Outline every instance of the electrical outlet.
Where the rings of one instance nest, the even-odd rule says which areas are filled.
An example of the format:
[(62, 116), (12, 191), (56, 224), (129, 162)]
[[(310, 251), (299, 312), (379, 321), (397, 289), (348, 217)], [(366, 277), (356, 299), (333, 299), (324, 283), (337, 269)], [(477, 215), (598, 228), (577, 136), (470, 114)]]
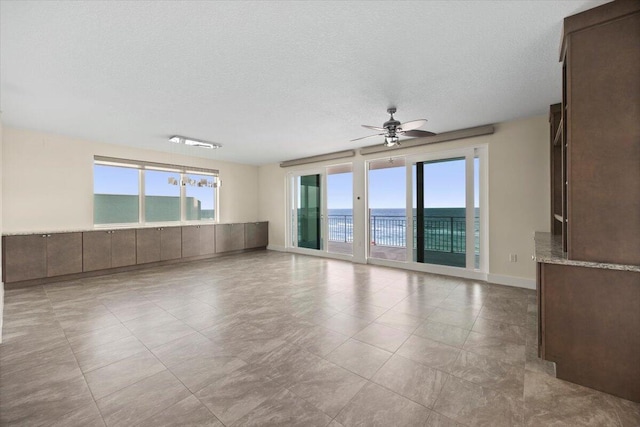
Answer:
[(509, 257), (509, 262), (517, 262), (517, 254), (510, 254)]

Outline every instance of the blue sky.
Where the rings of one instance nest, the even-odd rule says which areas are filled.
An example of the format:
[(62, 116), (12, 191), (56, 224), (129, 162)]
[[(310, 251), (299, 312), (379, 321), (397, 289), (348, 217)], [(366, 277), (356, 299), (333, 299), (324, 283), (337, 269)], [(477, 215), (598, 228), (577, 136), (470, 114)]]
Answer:
[[(465, 207), (465, 174), (464, 160), (451, 161), (426, 164), (424, 169), (425, 181), (425, 208)], [(380, 169), (369, 171), (369, 208), (377, 209), (405, 208), (406, 202), (405, 184), (406, 176), (405, 166), (392, 168)], [(328, 185), (327, 191), (328, 209), (352, 209), (352, 174), (348, 173), (328, 175), (327, 179)], [(477, 201), (479, 190), (478, 175), (476, 167), (475, 192)], [(414, 174), (414, 188), (415, 186), (415, 172)], [(479, 162), (476, 158), (476, 166)]]
[[(138, 195), (138, 170), (133, 168), (118, 167), (98, 165), (94, 165), (94, 193), (99, 194), (113, 194), (134, 195)], [(168, 177), (174, 177), (180, 182), (180, 173), (174, 172), (147, 170), (145, 173), (145, 187), (147, 195), (162, 196), (170, 196), (179, 197), (181, 188), (177, 185), (172, 185), (168, 184)], [(214, 209), (214, 189), (209, 187), (186, 186), (186, 193), (187, 197), (194, 197), (201, 201), (201, 209)], [(192, 174), (186, 176), (198, 181), (202, 178), (212, 179), (212, 177)]]
[[(464, 186), (464, 160), (425, 164), (425, 208), (459, 207), (464, 206), (465, 195)], [(405, 166), (381, 169), (369, 171), (369, 208), (376, 209), (404, 208), (406, 203), (405, 186)], [(125, 194), (134, 195), (138, 194), (138, 169), (94, 165), (94, 192), (101, 194)], [(327, 175), (328, 209), (352, 209), (352, 172)], [(179, 196), (179, 187), (167, 184), (167, 179), (171, 176), (181, 179), (179, 173), (148, 170), (146, 174), (145, 184), (148, 195)], [(213, 209), (213, 192), (211, 188), (203, 187), (187, 186), (187, 197), (195, 197), (202, 201), (202, 209)], [(476, 167), (475, 194), (478, 201), (478, 176)], [(197, 180), (202, 177), (198, 175), (189, 175)]]

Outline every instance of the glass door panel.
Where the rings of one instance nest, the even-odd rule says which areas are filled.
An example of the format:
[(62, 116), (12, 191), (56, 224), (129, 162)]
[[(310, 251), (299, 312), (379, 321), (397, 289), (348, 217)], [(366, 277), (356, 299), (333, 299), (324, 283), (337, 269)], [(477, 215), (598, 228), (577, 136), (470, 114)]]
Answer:
[(476, 152), (474, 156), (474, 204), (473, 208), (474, 214), (474, 264), (474, 269), (480, 269), (480, 160)]
[(322, 240), (321, 225), (321, 201), (322, 197), (321, 186), (321, 174), (311, 175), (299, 176), (297, 179), (297, 225), (298, 247), (319, 250), (322, 248), (321, 244)]
[(406, 234), (407, 219), (406, 212), (406, 171), (404, 158), (389, 158), (370, 162), (368, 173), (369, 225), (369, 257), (373, 258), (400, 261), (406, 261), (407, 257)]
[(421, 162), (417, 162), (414, 169), (416, 178), (414, 190), (416, 195), (415, 201), (417, 208), (415, 214), (415, 258), (417, 262), (457, 267), (466, 267), (466, 231), (467, 225), (466, 204), (466, 159), (462, 157)]
[(328, 223), (327, 232), (328, 236), (327, 243), (327, 251), (331, 253), (353, 255), (353, 176), (351, 164), (327, 167), (327, 215)]

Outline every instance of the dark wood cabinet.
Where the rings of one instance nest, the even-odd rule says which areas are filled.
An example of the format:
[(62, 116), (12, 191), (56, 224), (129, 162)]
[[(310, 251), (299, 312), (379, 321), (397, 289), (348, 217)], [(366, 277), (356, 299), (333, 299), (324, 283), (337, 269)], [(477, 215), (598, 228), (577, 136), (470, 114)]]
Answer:
[(640, 327), (640, 272), (539, 263), (538, 287), (543, 304), (539, 304), (541, 321), (539, 331), (540, 354), (542, 358), (556, 362), (557, 377), (625, 398), (640, 403)]
[(82, 272), (82, 232), (74, 233), (56, 233), (47, 235), (47, 277), (57, 276)]
[(564, 126), (563, 141), (567, 152), (565, 169), (567, 188), (565, 199), (567, 227), (565, 232), (566, 248), (569, 259), (610, 263), (640, 265), (640, 77), (640, 1), (614, 1), (565, 19), (561, 56), (564, 78), (562, 121)]
[(15, 287), (45, 283), (47, 277), (70, 276), (79, 273), (89, 273), (144, 264), (198, 257), (213, 257), (220, 253), (265, 247), (268, 243), (268, 222), (257, 222), (246, 224), (214, 224), (130, 229), (98, 230), (80, 232), (3, 236), (2, 254), (3, 280), (6, 284), (16, 284)]
[(184, 258), (192, 257), (200, 255), (200, 231), (199, 226), (184, 226), (182, 232), (182, 254)]
[(246, 223), (244, 232), (245, 236), (245, 249), (265, 247), (268, 245), (268, 222), (257, 222), (255, 223)]
[[(561, 106), (552, 105), (550, 111), (552, 228), (549, 242), (537, 242), (548, 238), (536, 235), (537, 283), (539, 315), (539, 353), (542, 358), (555, 362), (557, 377), (635, 401), (640, 402), (640, 227), (640, 77), (640, 1), (613, 1), (565, 19), (561, 53), (563, 89)], [(538, 253), (552, 248), (546, 259)]]
[(200, 228), (200, 255), (211, 255), (215, 254), (215, 225), (201, 225)]
[(128, 266), (136, 264), (136, 230), (132, 229), (128, 229), (126, 230), (113, 230), (111, 234), (111, 268)]
[(211, 255), (215, 253), (215, 225), (195, 225), (193, 226), (186, 226), (182, 227), (182, 256), (185, 258), (199, 256)]
[(129, 229), (125, 230), (111, 230), (83, 232), (83, 271), (93, 271), (111, 268), (127, 266), (136, 264), (136, 230)]
[(76, 273), (82, 272), (82, 233), (61, 233), (15, 236), (4, 236), (3, 241), (3, 267), (4, 281), (8, 283)]
[(160, 228), (145, 228), (136, 230), (136, 244), (137, 264), (143, 264), (153, 262), (157, 262), (161, 260), (161, 237)]
[(92, 271), (106, 269), (111, 267), (112, 241), (110, 231), (103, 231), (83, 232), (83, 271)]
[(7, 283), (46, 277), (47, 273), (47, 234), (39, 234), (37, 235), (23, 235), (7, 236), (3, 237), (3, 280)]
[(215, 238), (215, 247), (216, 253), (226, 252), (240, 250), (244, 249), (245, 241), (245, 229), (244, 224), (220, 224), (216, 225)]
[(156, 262), (182, 258), (182, 236), (181, 227), (158, 227), (156, 228), (146, 228), (137, 230), (136, 244), (137, 264)]
[(160, 236), (161, 246), (160, 244), (161, 255), (160, 259), (163, 261), (182, 258), (182, 227), (160, 227)]
[(551, 172), (550, 176), (551, 198), (550, 204), (551, 208), (551, 231), (553, 235), (563, 235), (563, 228), (566, 223), (566, 213), (563, 207), (563, 200), (567, 199), (564, 195), (566, 191), (565, 179), (563, 177), (563, 172), (566, 168), (565, 160), (564, 141), (563, 135), (562, 104), (555, 104), (550, 107), (549, 119), (550, 127), (550, 160)]

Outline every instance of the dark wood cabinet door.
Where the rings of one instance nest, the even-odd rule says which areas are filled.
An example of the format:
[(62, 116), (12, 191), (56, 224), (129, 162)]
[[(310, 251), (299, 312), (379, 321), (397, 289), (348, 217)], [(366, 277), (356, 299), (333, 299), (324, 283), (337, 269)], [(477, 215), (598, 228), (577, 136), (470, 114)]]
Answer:
[(111, 231), (103, 231), (83, 232), (83, 271), (93, 271), (111, 268), (111, 244)]
[(200, 246), (201, 232), (199, 226), (183, 226), (182, 229), (182, 257), (192, 257), (200, 255)]
[(542, 310), (544, 359), (556, 362), (557, 378), (583, 385), (640, 403), (640, 365), (637, 358), (640, 353), (640, 333), (637, 328), (640, 323), (640, 272), (612, 270), (553, 264), (542, 264), (541, 276), (543, 305)]
[(136, 230), (136, 263), (141, 264), (160, 261), (161, 257), (161, 232), (159, 228), (145, 228)]
[(215, 253), (215, 225), (201, 225), (200, 228), (200, 255), (210, 255)]
[(161, 230), (161, 260), (167, 260), (178, 259), (182, 257), (182, 227), (163, 227)]
[[(567, 37), (568, 56), (566, 60), (568, 79), (567, 83), (568, 131), (567, 179), (568, 215), (568, 259), (607, 263), (640, 265), (640, 133), (639, 107), (640, 101), (640, 22), (639, 2), (609, 2), (604, 9), (612, 12), (604, 22), (596, 9), (575, 16), (575, 21), (582, 20), (584, 29), (570, 33)], [(589, 24), (584, 24), (589, 16)]]
[(130, 229), (126, 230), (113, 230), (111, 233), (111, 267), (120, 267), (134, 265), (136, 264), (136, 230)]
[(83, 265), (82, 236), (82, 232), (74, 233), (61, 233), (49, 234), (47, 238), (47, 277), (78, 273), (82, 272)]
[(257, 222), (255, 223), (249, 223), (245, 224), (245, 248), (253, 248), (266, 247), (268, 244), (268, 222)]
[(220, 224), (216, 225), (215, 240), (216, 253), (226, 252), (244, 249), (244, 229), (245, 231), (244, 224)]
[(46, 252), (47, 240), (46, 235), (28, 235), (26, 236), (7, 236), (3, 238), (4, 265), (3, 267), (4, 281), (7, 283), (46, 277)]

